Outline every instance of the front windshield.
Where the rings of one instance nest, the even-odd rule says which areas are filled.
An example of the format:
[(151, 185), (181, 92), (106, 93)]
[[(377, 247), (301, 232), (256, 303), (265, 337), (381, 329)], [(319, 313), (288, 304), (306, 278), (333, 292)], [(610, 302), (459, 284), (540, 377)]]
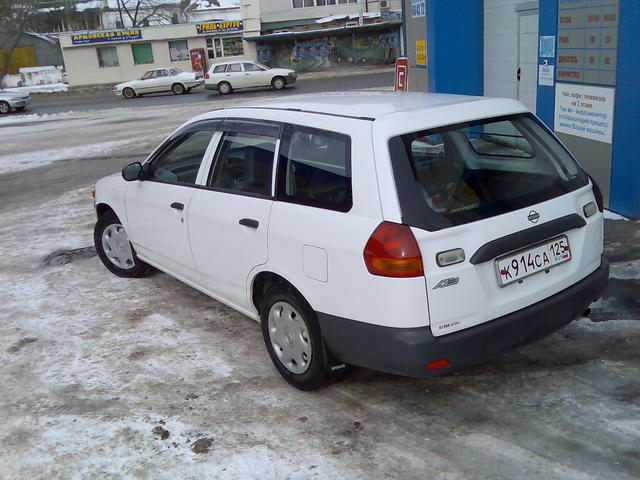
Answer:
[(254, 64), (266, 70), (269, 70), (270, 68), (271, 67), (265, 66), (265, 65), (258, 62), (254, 62)]

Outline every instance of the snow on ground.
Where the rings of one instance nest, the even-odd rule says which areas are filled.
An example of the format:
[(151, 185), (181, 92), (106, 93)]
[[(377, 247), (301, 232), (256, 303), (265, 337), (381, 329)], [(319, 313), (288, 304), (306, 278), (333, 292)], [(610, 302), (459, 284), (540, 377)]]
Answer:
[(605, 219), (614, 220), (622, 220), (626, 221), (630, 220), (628, 218), (616, 213), (606, 209), (604, 211), (604, 217)]
[(52, 84), (34, 85), (30, 86), (18, 87), (5, 88), (4, 90), (8, 92), (33, 93), (48, 93), (55, 92), (68, 91), (68, 84), (64, 83), (54, 83)]
[[(68, 251), (91, 246), (94, 220), (90, 185), (80, 185), (54, 198), (42, 198), (37, 190), (28, 200), (0, 210), (0, 379), (0, 478), (95, 479), (191, 479), (426, 478), (444, 480), (474, 478), (515, 479), (635, 479), (640, 468), (640, 384), (639, 317), (621, 316), (604, 301), (593, 306), (600, 320), (581, 319), (545, 339), (478, 366), (442, 378), (417, 380), (358, 369), (318, 393), (299, 392), (282, 381), (268, 359), (258, 324), (160, 272), (143, 279), (121, 279), (110, 274), (88, 250)], [(62, 157), (57, 151), (113, 142), (102, 152), (76, 151), (74, 155), (104, 156), (146, 152), (181, 122), (212, 107), (211, 103), (175, 108), (125, 108), (118, 111), (87, 112), (2, 124), (0, 139), (13, 154), (0, 155), (0, 166), (16, 168), (17, 155)], [(622, 279), (638, 269), (637, 260), (616, 261), (611, 272)], [(634, 222), (615, 222), (617, 228), (634, 228)], [(74, 168), (91, 168), (95, 163), (77, 163)], [(633, 235), (608, 242), (629, 243)], [(20, 176), (34, 175), (35, 170), (25, 169)]]

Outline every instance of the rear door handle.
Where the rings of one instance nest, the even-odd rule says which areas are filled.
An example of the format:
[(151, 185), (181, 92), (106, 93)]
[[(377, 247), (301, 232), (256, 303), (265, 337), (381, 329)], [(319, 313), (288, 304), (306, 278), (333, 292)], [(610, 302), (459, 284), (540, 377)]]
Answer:
[(257, 229), (259, 226), (259, 221), (252, 219), (246, 218), (244, 218), (239, 221), (239, 224), (250, 228)]
[(175, 202), (170, 205), (170, 206), (173, 210), (174, 209), (182, 211), (184, 210), (184, 204), (177, 202)]

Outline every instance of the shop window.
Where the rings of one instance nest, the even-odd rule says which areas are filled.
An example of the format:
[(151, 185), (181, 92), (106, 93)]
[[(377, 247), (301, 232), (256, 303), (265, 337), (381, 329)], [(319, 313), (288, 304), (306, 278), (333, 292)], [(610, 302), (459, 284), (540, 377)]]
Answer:
[(111, 47), (102, 47), (96, 49), (100, 68), (119, 67), (119, 63), (116, 46)]
[(150, 64), (154, 63), (151, 43), (133, 43), (131, 46), (135, 65)]
[(189, 61), (189, 53), (188, 44), (187, 40), (176, 40), (172, 41), (169, 41), (170, 61)]
[(326, 6), (340, 4), (354, 3), (358, 3), (359, 0), (293, 0), (293, 8), (298, 8), (320, 6)]
[(240, 56), (244, 54), (242, 38), (241, 36), (236, 37), (206, 38), (207, 50), (207, 55), (209, 59), (213, 59), (223, 57), (236, 56)]

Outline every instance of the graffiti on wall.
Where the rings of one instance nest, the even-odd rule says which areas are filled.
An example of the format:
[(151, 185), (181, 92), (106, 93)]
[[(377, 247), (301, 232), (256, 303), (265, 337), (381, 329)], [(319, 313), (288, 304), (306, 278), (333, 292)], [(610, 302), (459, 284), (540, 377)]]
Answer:
[(354, 34), (327, 36), (298, 40), (286, 40), (276, 43), (265, 43), (257, 45), (257, 55), (259, 61), (275, 67), (293, 68), (297, 70), (319, 70), (334, 67), (364, 65), (380, 65), (393, 63), (400, 53), (400, 40), (399, 29), (385, 32), (370, 32)]

